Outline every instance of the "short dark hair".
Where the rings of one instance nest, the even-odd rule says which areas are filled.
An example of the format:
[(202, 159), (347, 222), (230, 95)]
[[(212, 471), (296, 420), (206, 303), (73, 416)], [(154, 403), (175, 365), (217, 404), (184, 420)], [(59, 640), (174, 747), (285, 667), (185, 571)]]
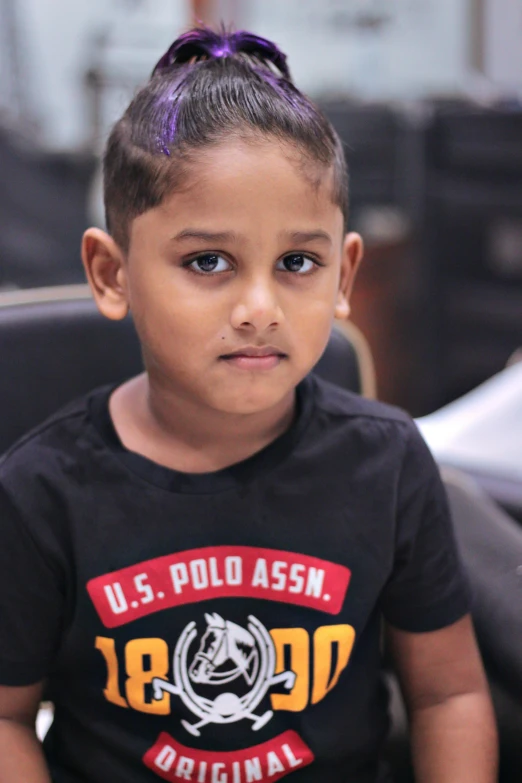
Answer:
[(104, 197), (107, 228), (119, 245), (127, 250), (129, 226), (135, 217), (160, 204), (167, 195), (182, 185), (184, 172), (197, 151), (229, 138), (270, 137), (292, 145), (306, 162), (333, 169), (332, 201), (342, 210), (346, 229), (348, 208), (348, 175), (342, 142), (329, 121), (309, 98), (300, 92), (293, 84), (285, 56), (274, 43), (245, 31), (227, 32), (224, 28), (219, 33), (204, 27), (194, 29), (180, 36), (158, 62), (147, 85), (140, 90), (110, 134), (104, 157)]

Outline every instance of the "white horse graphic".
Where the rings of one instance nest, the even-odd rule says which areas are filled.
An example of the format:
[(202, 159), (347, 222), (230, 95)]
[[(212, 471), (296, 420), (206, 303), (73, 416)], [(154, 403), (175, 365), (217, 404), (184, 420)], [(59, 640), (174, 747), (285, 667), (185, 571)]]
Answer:
[[(180, 721), (186, 730), (195, 736), (200, 736), (200, 728), (210, 723), (225, 724), (247, 719), (252, 721), (252, 729), (256, 731), (263, 727), (274, 715), (271, 709), (259, 716), (253, 712), (272, 685), (282, 683), (288, 691), (294, 687), (296, 676), (291, 670), (275, 674), (275, 651), (272, 639), (264, 626), (252, 615), (248, 617), (248, 630), (214, 613), (205, 615), (207, 628), (201, 639), (199, 648), (189, 668), (187, 662), (188, 649), (197, 635), (196, 623), (192, 622), (187, 625), (178, 640), (173, 657), (174, 685), (158, 677), (152, 680), (154, 699), (161, 699), (164, 691), (177, 695), (192, 712), (201, 719), (194, 725), (185, 720)], [(221, 693), (213, 700), (201, 696), (194, 691), (192, 683), (219, 686), (233, 681), (242, 676), (251, 689), (242, 698), (231, 692)], [(222, 671), (215, 671), (229, 662), (230, 666)]]
[[(257, 676), (259, 665), (259, 657), (254, 636), (248, 631), (237, 624), (223, 618), (217, 613), (205, 614), (207, 629), (201, 640), (200, 647), (194, 658), (189, 670), (189, 677), (194, 683), (215, 684), (223, 684), (232, 682), (242, 675), (248, 685), (252, 685)], [(215, 670), (229, 661), (233, 662), (231, 667), (221, 673)]]

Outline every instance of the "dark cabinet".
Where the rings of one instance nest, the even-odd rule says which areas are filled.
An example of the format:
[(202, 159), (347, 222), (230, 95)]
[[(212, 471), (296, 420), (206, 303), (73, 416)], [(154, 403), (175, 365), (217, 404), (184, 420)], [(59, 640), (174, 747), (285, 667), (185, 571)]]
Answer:
[(418, 228), (421, 281), (419, 292), (424, 337), (426, 372), (423, 391), (424, 407), (431, 410), (461, 395), (503, 368), (510, 356), (522, 343), (522, 110), (518, 107), (486, 109), (464, 104), (455, 106), (436, 106), (422, 131), (422, 157), (419, 161), (424, 182)]

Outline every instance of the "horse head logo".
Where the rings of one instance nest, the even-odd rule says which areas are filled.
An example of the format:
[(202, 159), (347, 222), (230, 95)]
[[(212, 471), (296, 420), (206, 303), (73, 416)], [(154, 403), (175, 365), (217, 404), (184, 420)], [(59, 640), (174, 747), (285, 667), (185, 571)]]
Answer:
[[(219, 613), (205, 614), (207, 626), (200, 639), (199, 646), (189, 667), (187, 659), (190, 647), (198, 635), (195, 622), (188, 623), (179, 638), (173, 655), (173, 684), (163, 679), (155, 677), (152, 682), (154, 699), (161, 699), (165, 691), (180, 697), (183, 702), (200, 720), (194, 724), (184, 719), (180, 722), (188, 732), (195, 736), (200, 736), (200, 729), (207, 724), (226, 724), (246, 719), (252, 721), (252, 730), (257, 731), (269, 721), (273, 715), (272, 709), (258, 715), (254, 711), (272, 686), (281, 682), (288, 691), (294, 687), (296, 676), (292, 671), (275, 672), (275, 651), (272, 639), (265, 627), (252, 615), (248, 616), (248, 629), (225, 619)], [(232, 692), (221, 692), (213, 699), (200, 694), (194, 689), (193, 684), (219, 686), (232, 682), (242, 677), (249, 689), (245, 695), (239, 696)]]
[[(254, 684), (259, 668), (259, 653), (256, 647), (256, 640), (250, 632), (237, 624), (224, 619), (217, 613), (205, 614), (207, 628), (201, 640), (199, 649), (195, 656), (189, 669), (189, 676), (193, 683), (216, 684), (216, 685), (229, 683), (242, 676), (248, 685)], [(226, 670), (219, 671), (220, 667), (227, 665)]]

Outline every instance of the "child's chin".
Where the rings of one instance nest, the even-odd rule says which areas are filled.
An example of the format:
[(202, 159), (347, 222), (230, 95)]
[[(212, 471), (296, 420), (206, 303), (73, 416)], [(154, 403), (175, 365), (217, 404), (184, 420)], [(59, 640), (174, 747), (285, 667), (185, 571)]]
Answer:
[(255, 393), (234, 394), (225, 399), (216, 401), (216, 407), (224, 412), (239, 415), (244, 415), (260, 413), (272, 409), (283, 402), (284, 399), (289, 397), (291, 389), (278, 390), (273, 388), (265, 391), (260, 390)]

